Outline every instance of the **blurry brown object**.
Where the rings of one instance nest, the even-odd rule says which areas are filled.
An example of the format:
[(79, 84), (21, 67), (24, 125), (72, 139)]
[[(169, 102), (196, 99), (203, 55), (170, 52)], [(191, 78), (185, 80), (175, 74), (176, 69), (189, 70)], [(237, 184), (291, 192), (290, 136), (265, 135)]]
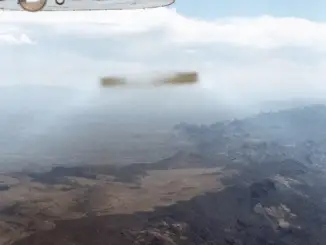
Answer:
[(123, 86), (143, 88), (146, 87), (158, 86), (177, 85), (190, 85), (195, 84), (199, 81), (199, 77), (197, 72), (177, 72), (170, 75), (162, 75), (157, 78), (155, 78), (149, 83), (138, 83), (128, 82), (127, 78), (110, 76), (101, 78), (101, 86), (104, 87), (121, 87)]
[(162, 83), (168, 85), (182, 85), (193, 84), (197, 83), (199, 79), (198, 74), (197, 72), (177, 72), (172, 76), (160, 81)]
[(123, 86), (127, 85), (126, 79), (125, 78), (117, 77), (105, 77), (101, 78), (101, 86), (106, 87), (110, 87)]

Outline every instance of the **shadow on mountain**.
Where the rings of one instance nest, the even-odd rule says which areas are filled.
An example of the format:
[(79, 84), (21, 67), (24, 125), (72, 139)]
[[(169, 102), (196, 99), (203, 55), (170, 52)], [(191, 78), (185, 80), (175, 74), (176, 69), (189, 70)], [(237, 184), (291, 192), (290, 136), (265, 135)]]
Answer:
[(125, 166), (111, 165), (103, 164), (105, 165), (70, 166), (72, 167), (59, 166), (52, 168), (50, 171), (37, 173), (33, 172), (28, 173), (28, 176), (32, 178), (34, 182), (39, 182), (45, 184), (61, 184), (67, 181), (64, 177), (80, 177), (90, 179), (96, 179), (98, 175), (110, 175), (115, 177), (115, 181), (129, 183), (138, 181), (142, 177), (146, 176), (148, 170), (165, 170), (172, 169), (195, 168), (213, 168), (221, 165), (221, 162), (206, 157), (200, 154), (184, 151), (180, 151), (172, 156), (159, 161), (155, 163), (137, 163)]

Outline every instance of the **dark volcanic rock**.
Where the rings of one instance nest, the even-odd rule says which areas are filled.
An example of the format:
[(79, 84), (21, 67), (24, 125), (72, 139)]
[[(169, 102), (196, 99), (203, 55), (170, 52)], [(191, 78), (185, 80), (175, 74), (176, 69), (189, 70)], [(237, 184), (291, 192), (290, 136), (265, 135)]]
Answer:
[(273, 191), (276, 191), (276, 188), (274, 182), (270, 180), (264, 180), (264, 181), (256, 183), (254, 183), (250, 185), (250, 189), (251, 197), (254, 198), (262, 198), (268, 196), (269, 193)]
[(221, 122), (207, 126), (197, 126), (185, 124), (181, 124), (176, 127), (182, 134), (186, 138), (194, 143), (199, 151), (208, 156), (216, 155), (216, 153), (225, 153), (231, 158), (243, 162), (247, 162), (278, 161), (288, 159), (296, 160), (304, 163), (316, 165), (325, 166), (326, 152), (326, 133), (325, 129), (326, 121), (326, 106), (322, 105), (314, 105), (300, 108), (260, 114), (243, 120), (237, 120)]

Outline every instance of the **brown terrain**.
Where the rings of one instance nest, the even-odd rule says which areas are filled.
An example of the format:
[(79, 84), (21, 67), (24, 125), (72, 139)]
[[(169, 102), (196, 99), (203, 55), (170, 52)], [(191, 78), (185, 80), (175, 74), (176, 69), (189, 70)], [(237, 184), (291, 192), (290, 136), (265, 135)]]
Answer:
[[(322, 245), (326, 244), (326, 197), (324, 192), (326, 185), (325, 164), (326, 148), (322, 128), (326, 121), (326, 108), (318, 106), (311, 107), (265, 114), (248, 119), (223, 122), (207, 126), (200, 126), (181, 124), (176, 127), (180, 132), (180, 136), (192, 143), (187, 148), (169, 157), (153, 163), (138, 163), (127, 165), (112, 165), (102, 164), (77, 166), (58, 166), (46, 171), (20, 171), (3, 173), (0, 177), (0, 244), (31, 245), (109, 245), (155, 244), (174, 245), (178, 244), (201, 245)], [(306, 128), (305, 120), (309, 120), (311, 128)]]
[[(88, 166), (67, 168), (63, 167), (57, 167), (48, 172), (34, 173), (9, 173), (0, 175), (1, 186), (0, 195), (0, 210), (1, 223), (0, 228), (2, 244), (6, 244), (40, 230), (54, 229), (56, 221), (70, 219), (117, 214), (130, 214), (142, 211), (152, 211), (155, 207), (171, 205), (179, 201), (186, 200), (210, 191), (217, 191), (223, 188), (223, 184), (215, 177), (222, 169), (216, 166), (201, 167), (201, 158), (193, 154), (179, 153), (171, 159), (166, 159), (155, 164), (138, 164), (117, 168), (113, 166)], [(230, 169), (223, 174), (233, 174)]]

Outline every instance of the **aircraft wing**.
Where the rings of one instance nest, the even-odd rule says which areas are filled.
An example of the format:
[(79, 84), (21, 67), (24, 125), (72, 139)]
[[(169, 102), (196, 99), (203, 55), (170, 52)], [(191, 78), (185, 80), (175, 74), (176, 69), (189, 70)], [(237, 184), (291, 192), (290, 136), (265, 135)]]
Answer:
[[(162, 7), (167, 6), (173, 4), (175, 0), (0, 0), (0, 9), (6, 10), (17, 11), (56, 11), (76, 11), (99, 10), (119, 10), (136, 9), (140, 9)], [(26, 7), (30, 9), (24, 9), (21, 5), (28, 6)]]

